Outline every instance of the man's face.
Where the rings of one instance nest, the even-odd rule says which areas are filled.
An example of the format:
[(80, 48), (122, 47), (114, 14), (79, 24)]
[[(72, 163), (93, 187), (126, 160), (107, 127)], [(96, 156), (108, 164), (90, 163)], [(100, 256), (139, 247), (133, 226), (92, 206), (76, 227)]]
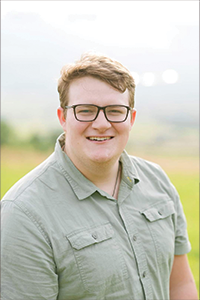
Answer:
[[(127, 120), (121, 123), (112, 123), (107, 121), (102, 110), (101, 109), (96, 120), (89, 122), (80, 122), (75, 119), (73, 109), (71, 108), (67, 110), (66, 119), (65, 121), (64, 118), (62, 108), (58, 108), (58, 116), (61, 124), (66, 134), (65, 147), (65, 151), (73, 162), (78, 168), (83, 164), (88, 166), (92, 163), (102, 163), (115, 162), (120, 156), (127, 143), (129, 137), (129, 133), (135, 120), (135, 111), (129, 113)], [(68, 97), (69, 101), (68, 105), (85, 104), (92, 104), (100, 106), (115, 105), (124, 105), (129, 106), (129, 94), (127, 89), (123, 94), (109, 85), (99, 80), (92, 77), (84, 77), (75, 80), (70, 84)], [(100, 140), (94, 138), (105, 138)]]

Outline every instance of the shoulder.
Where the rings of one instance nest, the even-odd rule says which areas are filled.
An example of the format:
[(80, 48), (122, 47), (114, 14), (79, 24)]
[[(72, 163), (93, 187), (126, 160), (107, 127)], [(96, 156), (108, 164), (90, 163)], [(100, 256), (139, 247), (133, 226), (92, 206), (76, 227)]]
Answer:
[(147, 177), (150, 179), (152, 178), (156, 178), (165, 180), (169, 181), (168, 177), (164, 171), (161, 167), (161, 166), (156, 163), (152, 162), (137, 156), (129, 155), (125, 150), (122, 154), (121, 159), (124, 169), (127, 170), (131, 171), (134, 174), (140, 179)]
[(37, 192), (36, 186), (38, 186), (41, 178), (48, 176), (52, 173), (54, 168), (53, 167), (56, 163), (55, 156), (53, 152), (44, 162), (43, 162), (23, 177), (13, 185), (10, 189), (4, 196), (2, 199), (2, 203), (7, 200), (12, 201), (17, 201), (19, 197), (20, 197), (26, 194), (33, 194)]
[(168, 195), (173, 198), (178, 195), (176, 190), (174, 186), (171, 182), (167, 174), (166, 173), (159, 164), (149, 161), (145, 159), (134, 156), (129, 155), (129, 159), (130, 159), (133, 166), (133, 167), (137, 173), (141, 183), (145, 186), (148, 183), (152, 185), (156, 186), (165, 190)]
[(158, 175), (160, 176), (161, 174), (166, 176), (165, 172), (164, 171), (161, 167), (161, 166), (156, 163), (152, 162), (142, 158), (134, 156), (129, 155), (129, 157), (132, 163), (136, 169), (138, 173), (138, 174), (143, 173), (150, 174), (155, 176)]

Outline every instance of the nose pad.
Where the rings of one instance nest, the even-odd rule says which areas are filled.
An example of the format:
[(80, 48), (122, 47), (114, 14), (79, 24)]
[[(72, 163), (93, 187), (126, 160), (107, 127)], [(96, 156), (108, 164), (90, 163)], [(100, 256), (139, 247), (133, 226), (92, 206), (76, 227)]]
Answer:
[(98, 119), (100, 115), (102, 119), (102, 115), (104, 118), (104, 120), (105, 118), (107, 122), (106, 116), (105, 113), (103, 109), (100, 109), (97, 117)]
[(91, 126), (96, 127), (98, 124), (98, 127), (102, 127), (102, 126), (107, 128), (111, 126), (110, 122), (107, 120), (103, 110), (100, 110), (97, 117), (93, 122), (93, 125)]

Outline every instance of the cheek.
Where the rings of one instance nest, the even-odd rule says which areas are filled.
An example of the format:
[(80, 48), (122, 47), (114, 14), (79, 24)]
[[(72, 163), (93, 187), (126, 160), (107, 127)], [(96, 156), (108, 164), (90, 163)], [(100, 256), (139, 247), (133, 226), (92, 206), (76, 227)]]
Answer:
[[(79, 122), (75, 120), (71, 120), (69, 119), (67, 123), (66, 121), (65, 131), (68, 136), (73, 140), (78, 136), (84, 135), (84, 131), (86, 130), (87, 126), (88, 125), (82, 122)], [(73, 142), (75, 142), (74, 140)], [(78, 142), (77, 140), (76, 142)]]
[(129, 136), (130, 131), (132, 127), (130, 123), (126, 122), (128, 123), (123, 122), (125, 123), (118, 124), (115, 128), (118, 133), (125, 138), (125, 137)]
[(123, 126), (125, 127), (120, 131), (121, 138), (122, 144), (123, 142), (123, 147), (125, 147), (129, 139), (131, 129), (131, 125), (127, 124), (127, 126)]

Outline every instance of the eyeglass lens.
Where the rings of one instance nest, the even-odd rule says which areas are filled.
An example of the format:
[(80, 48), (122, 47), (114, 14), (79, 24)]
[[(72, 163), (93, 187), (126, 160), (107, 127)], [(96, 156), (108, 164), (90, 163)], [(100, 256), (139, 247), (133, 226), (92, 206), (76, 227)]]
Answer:
[[(98, 111), (98, 107), (97, 106), (89, 105), (79, 105), (75, 107), (75, 113), (78, 120), (83, 121), (91, 121), (95, 119), (97, 115)], [(108, 120), (112, 122), (121, 122), (125, 120), (127, 115), (127, 112), (128, 108), (124, 106), (119, 106), (115, 105), (117, 106), (107, 106), (104, 111)]]

